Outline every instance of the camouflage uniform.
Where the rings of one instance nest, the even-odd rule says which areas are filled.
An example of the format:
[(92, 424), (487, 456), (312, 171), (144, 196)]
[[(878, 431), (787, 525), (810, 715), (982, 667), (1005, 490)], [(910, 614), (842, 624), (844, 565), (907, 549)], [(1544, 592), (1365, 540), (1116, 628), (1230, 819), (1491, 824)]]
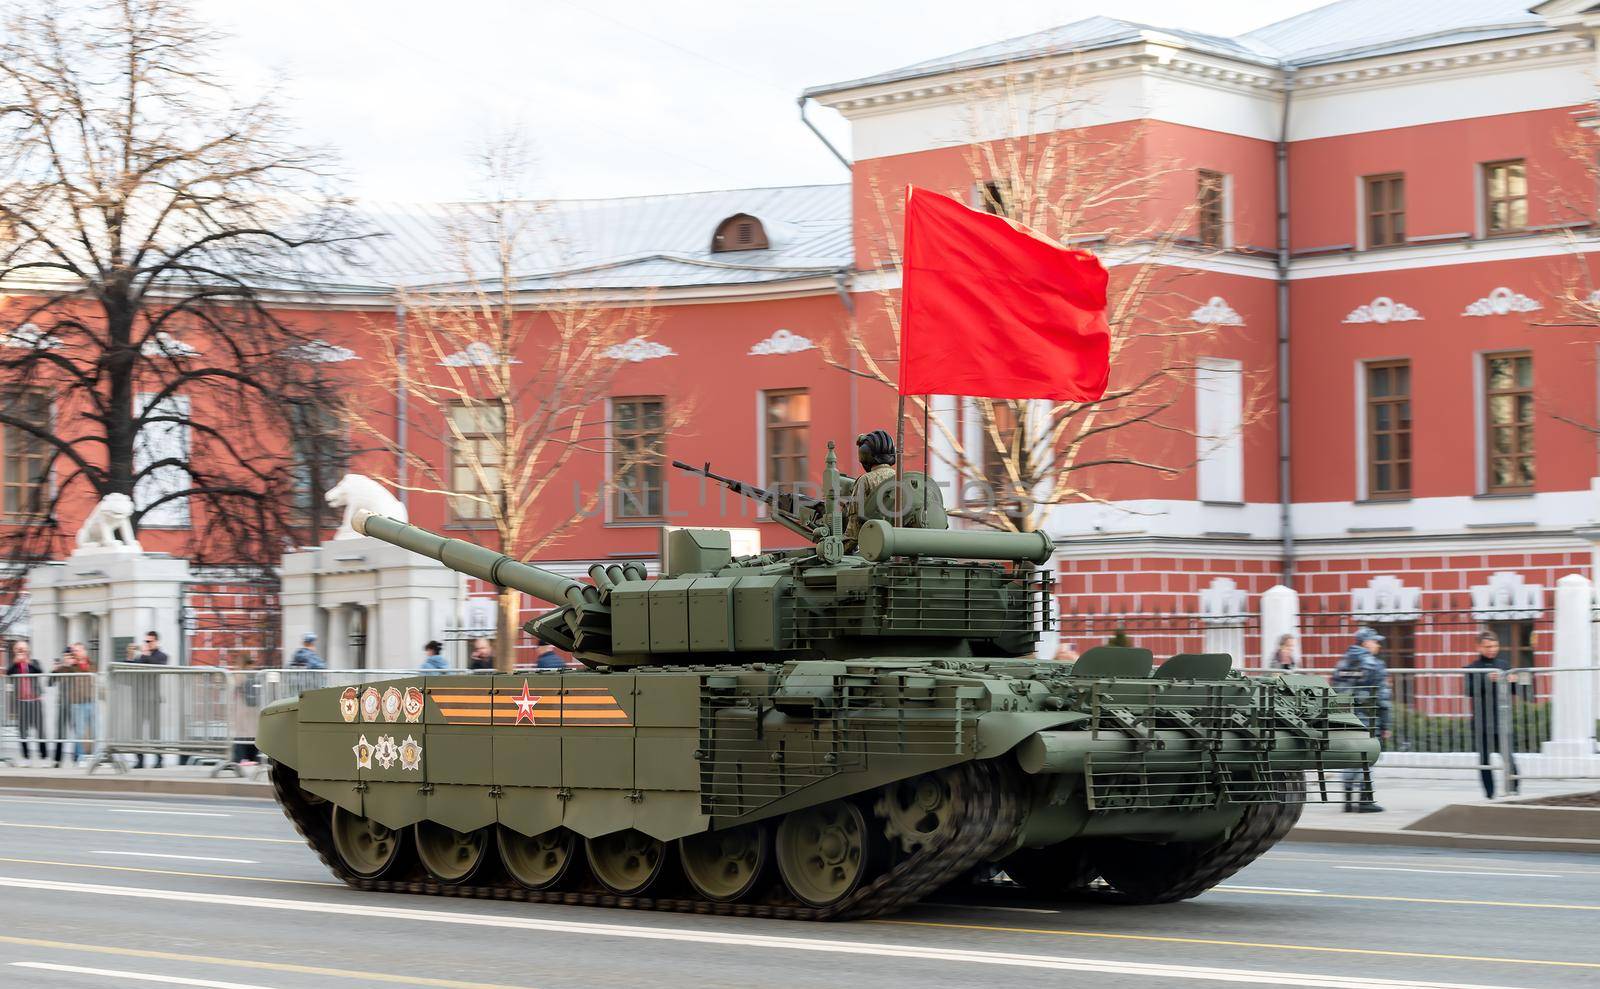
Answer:
[(895, 478), (895, 467), (889, 464), (878, 464), (869, 469), (855, 481), (853, 489), (845, 504), (845, 533), (847, 547), (854, 548), (863, 522), (867, 520), (885, 517), (886, 508), (878, 503), (880, 489), (886, 484), (892, 484)]

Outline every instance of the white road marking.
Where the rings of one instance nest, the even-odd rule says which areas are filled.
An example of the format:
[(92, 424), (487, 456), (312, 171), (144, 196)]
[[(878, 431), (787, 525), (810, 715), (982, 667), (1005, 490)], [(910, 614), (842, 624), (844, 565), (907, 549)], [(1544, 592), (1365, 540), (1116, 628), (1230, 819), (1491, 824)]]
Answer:
[(211, 989), (270, 989), (259, 985), (223, 981), (144, 973), (40, 962), (13, 962), (10, 966), (29, 969), (105, 977), (138, 982), (151, 982)]
[(1216, 891), (1255, 892), (1323, 893), (1318, 889), (1284, 887), (1245, 885), (1235, 885), (1231, 884), (1212, 887)]
[(90, 854), (140, 857), (191, 861), (221, 863), (246, 864), (258, 864), (257, 860), (186, 855), (131, 851), (105, 850), (92, 850)]
[(346, 903), (222, 894), (0, 877), (0, 887), (58, 892), (356, 917), (366, 921), (394, 920), (416, 922), (436, 931), (439, 924), (448, 924), (653, 941), (666, 941), (768, 950), (776, 949), (1107, 974), (1317, 989), (1511, 989), (1503, 986), (1250, 970), (945, 948), (931, 946), (725, 932), (700, 929), (648, 927), (386, 906), (372, 897)]
[(160, 815), (217, 818), (225, 818), (233, 815), (224, 813), (154, 809), (120, 808), (114, 807), (106, 809), (116, 813)]
[(1055, 909), (1019, 907), (977, 904), (963, 904), (920, 901), (915, 905), (922, 906), (964, 910), (982, 910), (1004, 912), (1043, 914), (1058, 914), (1063, 911)]
[[(22, 796), (0, 793), (0, 804), (12, 803), (25, 804), (66, 805), (82, 808), (104, 808), (123, 809), (135, 807), (161, 808), (164, 802), (149, 800), (127, 799), (108, 799), (88, 797), (46, 797)], [(258, 810), (227, 805), (229, 815), (257, 815), (279, 817), (281, 812), (274, 810)], [(192, 807), (215, 806), (214, 804), (173, 801), (181, 806)]]
[(1530, 872), (1505, 872), (1449, 870), (1396, 867), (1361, 866), (1339, 865), (1332, 868), (1349, 871), (1363, 871), (1417, 873), (1441, 875), (1501, 877), (1536, 878), (1565, 878), (1559, 874), (1534, 873)]

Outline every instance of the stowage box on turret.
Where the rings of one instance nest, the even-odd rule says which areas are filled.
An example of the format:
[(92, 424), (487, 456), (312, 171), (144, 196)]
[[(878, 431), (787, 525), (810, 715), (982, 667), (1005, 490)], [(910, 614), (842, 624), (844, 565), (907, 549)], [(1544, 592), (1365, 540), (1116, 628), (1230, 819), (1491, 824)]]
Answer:
[(668, 572), (649, 580), (640, 564), (593, 566), (584, 583), (383, 517), (358, 514), (356, 528), (491, 583), (520, 590), (556, 606), (526, 626), (534, 637), (575, 653), (587, 669), (487, 675), (431, 675), (311, 691), (263, 710), (258, 735), (283, 809), (336, 875), (355, 887), (820, 919), (868, 917), (895, 910), (967, 875), (1004, 873), (1035, 896), (1063, 896), (1100, 878), (1129, 901), (1163, 902), (1194, 896), (1233, 874), (1285, 835), (1309, 794), (1326, 796), (1331, 772), (1371, 766), (1377, 742), (1323, 678), (1289, 672), (1246, 678), (1224, 654), (1180, 654), (1157, 664), (1145, 649), (1094, 647), (1072, 664), (1032, 659), (1049, 616), (1051, 543), (1045, 535), (903, 528), (867, 520), (855, 545), (843, 545), (838, 477), (830, 451), (824, 502), (768, 508), (782, 523), (813, 538), (814, 547), (734, 560), (721, 530), (671, 531)]

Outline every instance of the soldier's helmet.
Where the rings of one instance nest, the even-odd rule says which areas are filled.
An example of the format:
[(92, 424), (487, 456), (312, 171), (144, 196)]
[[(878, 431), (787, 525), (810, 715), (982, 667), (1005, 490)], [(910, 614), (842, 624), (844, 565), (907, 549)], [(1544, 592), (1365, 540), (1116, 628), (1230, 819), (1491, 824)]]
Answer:
[(896, 462), (896, 452), (893, 438), (882, 428), (857, 436), (858, 455), (863, 465), (870, 467), (882, 464), (891, 465)]

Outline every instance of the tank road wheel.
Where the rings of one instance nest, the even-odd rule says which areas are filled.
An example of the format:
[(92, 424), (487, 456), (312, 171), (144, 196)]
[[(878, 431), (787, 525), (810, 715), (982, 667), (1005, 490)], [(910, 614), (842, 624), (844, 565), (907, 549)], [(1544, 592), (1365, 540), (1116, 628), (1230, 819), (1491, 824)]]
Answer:
[(513, 880), (528, 890), (540, 891), (554, 888), (564, 879), (576, 857), (576, 836), (567, 828), (558, 827), (531, 838), (502, 825), (497, 828), (497, 845), (502, 863)]
[(1155, 843), (1113, 837), (1095, 843), (1093, 857), (1103, 879), (1129, 900), (1138, 903), (1166, 903), (1194, 897), (1239, 871), (1284, 837), (1301, 814), (1305, 797), (1305, 779), (1297, 773), (1280, 780), (1278, 796), (1282, 802), (1249, 804), (1230, 833), (1220, 840)]
[(689, 883), (700, 896), (716, 902), (732, 902), (742, 899), (759, 886), (768, 870), (771, 857), (768, 829), (763, 822), (737, 828), (694, 835), (679, 839), (680, 860)]
[(1099, 874), (1090, 843), (1079, 840), (1071, 840), (1043, 848), (1021, 848), (1001, 862), (1000, 866), (1011, 879), (1032, 893), (1045, 897), (1059, 895), (1087, 888)]
[(904, 853), (911, 854), (953, 829), (955, 806), (950, 786), (945, 774), (930, 773), (887, 785), (873, 807), (874, 814), (882, 823), (884, 836), (891, 841), (896, 841)]
[(437, 822), (423, 821), (414, 825), (414, 838), (419, 859), (429, 875), (439, 882), (449, 885), (465, 883), (477, 873), (487, 858), (489, 828), (483, 828), (467, 833), (461, 833)]
[(667, 859), (667, 847), (663, 842), (635, 830), (630, 829), (586, 840), (586, 856), (593, 874), (608, 891), (623, 896), (637, 895), (647, 889), (663, 870)]
[(868, 872), (870, 840), (862, 813), (852, 802), (834, 801), (829, 803), (792, 812), (785, 816), (777, 830), (775, 846), (777, 865), (787, 888), (795, 897), (814, 907), (828, 907), (844, 899), (858, 888)]
[(374, 820), (353, 814), (336, 805), (333, 810), (331, 831), (335, 850), (344, 867), (359, 878), (366, 879), (378, 878), (391, 869), (400, 858), (405, 839), (404, 831), (392, 830)]

